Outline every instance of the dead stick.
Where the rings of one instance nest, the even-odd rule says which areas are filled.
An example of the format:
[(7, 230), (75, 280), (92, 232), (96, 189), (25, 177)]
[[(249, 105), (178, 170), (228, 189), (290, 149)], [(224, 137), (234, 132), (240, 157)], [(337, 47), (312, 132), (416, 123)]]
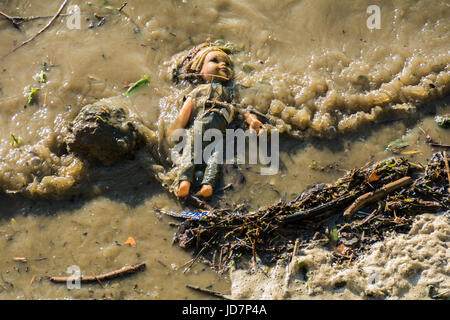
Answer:
[(222, 294), (222, 293), (207, 289), (203, 289), (197, 286), (195, 286), (187, 284), (186, 287), (193, 290), (199, 291), (199, 292), (214, 296), (219, 298), (227, 300), (231, 300), (229, 296)]
[(449, 183), (448, 192), (450, 192), (450, 171), (448, 162), (447, 157), (446, 151), (443, 151), (443, 155), (445, 167), (446, 168), (448, 181)]
[(5, 56), (4, 57), (16, 51), (20, 48), (24, 46), (33, 40), (47, 29), (50, 27), (50, 26), (54, 21), (59, 16), (61, 12), (64, 8), (69, 0), (64, 0), (64, 1), (57, 12), (56, 13), (48, 23), (37, 33), (29, 39), (25, 41)]
[(131, 274), (139, 271), (143, 271), (146, 267), (145, 263), (139, 263), (139, 264), (122, 267), (122, 268), (111, 272), (100, 275), (94, 276), (82, 276), (78, 279), (70, 277), (51, 277), (50, 280), (55, 283), (67, 283), (67, 281), (73, 281), (80, 280), (80, 282), (96, 282), (101, 283), (102, 280), (107, 280)]
[[(20, 24), (27, 22), (29, 22), (41, 19), (46, 19), (53, 18), (53, 16), (30, 16), (26, 17), (14, 16), (10, 16), (5, 13), (6, 12), (0, 11), (0, 15), (12, 23), (14, 27), (19, 28)], [(66, 14), (62, 14), (58, 15), (63, 17), (72, 15), (72, 13), (68, 13)]]
[(373, 212), (360, 223), (359, 226), (361, 226), (373, 219), (378, 213), (378, 211), (376, 208)]
[(290, 263), (288, 267), (288, 275), (290, 278), (293, 274), (295, 267), (295, 257), (298, 253), (299, 246), (300, 242), (300, 239), (298, 238), (296, 238), (292, 254)]
[(123, 8), (127, 5), (127, 2), (124, 2), (118, 10), (120, 12), (121, 12)]
[(347, 208), (344, 212), (344, 217), (349, 217), (355, 212), (361, 208), (368, 203), (376, 200), (400, 188), (408, 185), (412, 183), (411, 177), (407, 176), (385, 185), (379, 189), (372, 192), (369, 192), (357, 198), (354, 203)]
[(209, 211), (213, 210), (213, 208), (205, 202), (193, 195), (188, 195), (190, 196), (186, 197), (185, 201), (191, 203), (191, 204), (196, 206), (196, 207), (205, 209), (205, 210)]
[(314, 207), (313, 208), (290, 215), (284, 216), (281, 221), (288, 223), (291, 222), (295, 222), (306, 218), (310, 218), (322, 213), (328, 210), (334, 209), (339, 206), (342, 205), (348, 201), (355, 199), (358, 195), (358, 193), (350, 193), (335, 199), (327, 203)]
[(195, 257), (183, 265), (183, 266), (189, 263), (189, 264), (183, 271), (183, 273), (185, 273), (189, 271), (193, 265), (199, 258), (204, 250), (210, 246), (210, 242), (216, 237), (217, 233), (217, 231), (209, 240), (204, 246), (203, 244), (203, 246)]
[(257, 270), (256, 257), (255, 246), (255, 242), (256, 240), (251, 241), (249, 237), (249, 239), (251, 243), (252, 247), (253, 263), (255, 272)]
[(16, 18), (14, 17), (12, 17), (8, 15), (2, 11), (0, 11), (0, 15), (2, 16), (12, 24), (16, 29), (20, 30), (19, 25), (19, 23), (18, 23)]
[(441, 148), (450, 149), (450, 145), (446, 145), (437, 143), (430, 143), (431, 146)]

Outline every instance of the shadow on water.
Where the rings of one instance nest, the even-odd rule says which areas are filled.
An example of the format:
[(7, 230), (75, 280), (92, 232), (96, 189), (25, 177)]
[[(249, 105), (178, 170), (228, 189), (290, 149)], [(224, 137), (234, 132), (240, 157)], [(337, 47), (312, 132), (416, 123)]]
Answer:
[(72, 194), (55, 198), (30, 198), (20, 194), (0, 194), (0, 219), (9, 219), (17, 215), (55, 215), (64, 211), (75, 211), (80, 209), (95, 198), (102, 197), (106, 198), (113, 202), (122, 203), (134, 208), (142, 204), (149, 198), (165, 191), (158, 182), (152, 177), (137, 163), (131, 160), (127, 160), (112, 167), (91, 167), (87, 177), (76, 190)]

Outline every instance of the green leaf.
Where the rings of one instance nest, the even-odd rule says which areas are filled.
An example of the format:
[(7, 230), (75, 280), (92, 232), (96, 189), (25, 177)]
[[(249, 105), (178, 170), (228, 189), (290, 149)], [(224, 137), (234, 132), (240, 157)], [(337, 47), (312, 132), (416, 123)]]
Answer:
[(46, 74), (45, 70), (42, 70), (40, 76), (40, 83), (45, 83), (46, 81)]
[(29, 105), (36, 102), (37, 91), (38, 93), (39, 89), (37, 88), (33, 88), (29, 90), (28, 100), (27, 101), (27, 105)]
[(126, 91), (125, 95), (128, 96), (132, 94), (138, 89), (141, 87), (145, 86), (145, 85), (149, 84), (150, 81), (148, 76), (146, 75), (139, 80), (132, 86)]
[(11, 133), (12, 142), (12, 146), (13, 146), (20, 143), (20, 139), (14, 136), (16, 135), (12, 134)]
[(337, 242), (338, 240), (338, 231), (336, 228), (334, 229), (330, 232), (330, 236), (332, 241)]

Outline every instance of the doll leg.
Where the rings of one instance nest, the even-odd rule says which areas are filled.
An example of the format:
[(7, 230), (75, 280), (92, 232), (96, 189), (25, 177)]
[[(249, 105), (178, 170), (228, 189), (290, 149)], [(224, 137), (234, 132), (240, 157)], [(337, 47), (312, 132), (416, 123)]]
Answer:
[(181, 181), (180, 181), (178, 189), (177, 194), (178, 197), (183, 198), (189, 195), (190, 188), (191, 184), (191, 182), (187, 180), (183, 180)]
[(192, 166), (185, 167), (183, 172), (180, 178), (179, 179), (179, 184), (177, 192), (177, 196), (181, 198), (183, 198), (189, 195), (190, 188), (194, 178), (194, 172), (195, 168), (193, 164)]
[(204, 176), (202, 182), (202, 186), (200, 190), (197, 194), (206, 198), (211, 197), (213, 193), (213, 189), (215, 186), (220, 173), (220, 168), (219, 159), (220, 153), (215, 150), (208, 160), (204, 173)]
[(201, 188), (196, 194), (196, 195), (201, 196), (205, 198), (207, 198), (211, 197), (213, 193), (213, 189), (212, 185), (207, 184), (203, 184)]
[(190, 129), (186, 145), (183, 151), (182, 157), (180, 174), (179, 183), (177, 191), (177, 197), (183, 198), (189, 195), (190, 187), (194, 180), (195, 167), (194, 162), (194, 158), (192, 143), (192, 133)]

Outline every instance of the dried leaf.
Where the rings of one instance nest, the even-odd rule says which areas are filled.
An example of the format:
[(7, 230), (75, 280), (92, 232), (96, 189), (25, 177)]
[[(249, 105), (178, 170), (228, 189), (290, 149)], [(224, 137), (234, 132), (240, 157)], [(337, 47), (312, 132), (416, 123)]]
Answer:
[(125, 243), (123, 244), (128, 245), (132, 247), (136, 247), (136, 243), (134, 238), (130, 237), (129, 237)]
[(107, 108), (103, 106), (102, 105), (102, 110), (108, 114), (110, 114), (109, 110)]
[(371, 182), (373, 182), (378, 181), (382, 176), (383, 175), (378, 175), (378, 170), (374, 170), (370, 175), (368, 179), (369, 184)]
[(37, 276), (37, 274), (34, 274), (31, 279), (29, 283), (30, 287), (32, 285), (34, 281)]
[(341, 245), (340, 243), (340, 245), (336, 247), (336, 251), (343, 255), (347, 256), (351, 253), (351, 249), (352, 248), (348, 247), (342, 243)]

